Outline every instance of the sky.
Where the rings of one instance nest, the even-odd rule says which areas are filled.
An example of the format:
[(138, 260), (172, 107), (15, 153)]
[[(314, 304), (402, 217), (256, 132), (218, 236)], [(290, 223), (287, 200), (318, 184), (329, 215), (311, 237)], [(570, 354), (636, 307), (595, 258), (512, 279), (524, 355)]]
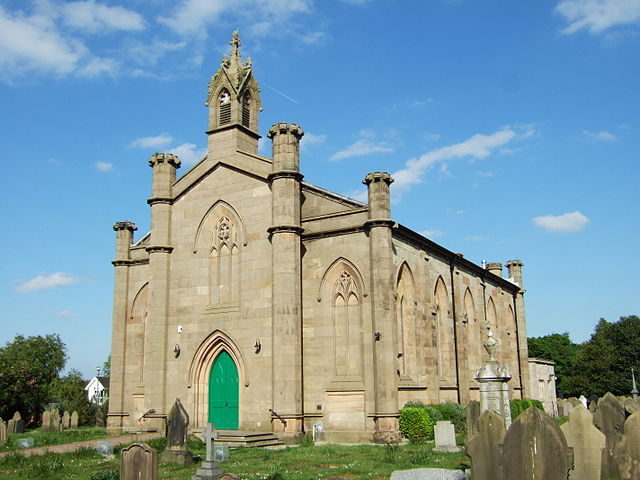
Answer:
[(114, 222), (125, 220), (137, 223), (136, 240), (148, 231), (151, 173), (147, 160), (156, 151), (173, 152), (183, 160), (182, 174), (206, 153), (207, 110), (204, 105), (209, 78), (218, 68), (234, 29), (239, 29), (243, 56), (252, 58), (264, 109), (260, 116), (261, 154), (271, 156), (266, 132), (274, 122), (295, 122), (304, 128), (300, 166), (306, 181), (362, 201), (366, 192), (361, 181), (369, 171), (392, 173), (392, 218), (476, 263), (522, 259), (528, 337), (568, 332), (574, 342), (587, 341), (601, 316), (613, 322), (623, 315), (639, 314), (640, 231), (638, 186), (640, 171), (640, 0), (407, 0), (401, 1), (371, 0), (131, 0), (125, 1), (4, 0), (0, 1), (0, 135), (5, 170), (2, 193), (0, 346), (19, 335), (59, 334), (69, 350), (68, 368), (77, 368), (89, 379), (110, 353), (113, 292)]

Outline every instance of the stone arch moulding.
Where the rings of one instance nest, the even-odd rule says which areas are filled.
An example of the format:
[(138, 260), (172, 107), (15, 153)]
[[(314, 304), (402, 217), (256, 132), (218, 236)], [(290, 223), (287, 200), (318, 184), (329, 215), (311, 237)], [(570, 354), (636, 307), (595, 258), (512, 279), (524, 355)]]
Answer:
[(131, 304), (131, 306), (129, 314), (129, 319), (132, 319), (134, 315), (134, 312), (140, 301), (140, 300), (146, 292), (144, 290), (148, 288), (149, 282), (145, 282), (140, 288), (137, 292)]
[[(189, 403), (191, 407), (190, 411), (193, 412), (193, 426), (197, 428), (205, 425), (207, 418), (208, 400), (208, 386), (210, 370), (216, 358), (223, 350), (230, 355), (237, 367), (239, 378), (239, 385), (249, 386), (247, 366), (240, 350), (233, 340), (227, 334), (220, 330), (214, 330), (200, 345), (193, 356), (189, 370)], [(240, 403), (242, 403), (242, 389), (240, 389)], [(240, 409), (240, 416), (243, 410)]]
[[(357, 284), (363, 288), (361, 293), (363, 297), (367, 297), (368, 295), (364, 280), (358, 268), (349, 260), (343, 257), (338, 257), (325, 271), (321, 280), (317, 296), (317, 300), (318, 302), (322, 301), (322, 295), (326, 288), (327, 281), (334, 271), (341, 269), (346, 270), (353, 275), (356, 280)], [(330, 292), (332, 292), (333, 286), (332, 284), (330, 287)]]
[[(196, 254), (200, 248), (205, 248), (208, 254), (210, 250), (210, 245), (208, 239), (205, 245), (200, 245), (202, 236), (204, 236), (207, 229), (206, 227), (210, 220), (215, 222), (215, 214), (216, 210), (223, 210), (224, 214), (229, 215), (231, 219), (238, 227), (239, 239), (243, 246), (247, 246), (247, 240), (246, 227), (240, 216), (233, 206), (223, 200), (218, 200), (212, 205), (202, 218), (197, 228), (194, 238), (193, 249), (193, 253)], [(215, 227), (215, 223), (210, 228), (212, 229)]]
[(396, 272), (395, 277), (395, 284), (396, 290), (405, 274), (408, 275), (408, 279), (413, 290), (414, 299), (413, 304), (416, 305), (418, 304), (416, 297), (416, 284), (415, 277), (411, 268), (405, 259), (399, 266)]

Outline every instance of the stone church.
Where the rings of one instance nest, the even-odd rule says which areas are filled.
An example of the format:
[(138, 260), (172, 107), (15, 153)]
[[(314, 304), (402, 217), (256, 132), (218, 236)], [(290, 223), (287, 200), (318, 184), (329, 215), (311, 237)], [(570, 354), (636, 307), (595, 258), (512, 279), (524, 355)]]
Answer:
[(250, 59), (242, 60), (237, 32), (233, 34), (230, 53), (208, 83), (208, 154), (178, 178), (179, 158), (169, 153), (156, 153), (148, 160), (152, 171), (150, 204), (152, 230), (134, 242), (135, 224), (125, 221), (115, 223), (116, 245), (111, 377), (108, 427), (112, 431), (160, 426), (177, 396), (188, 411), (194, 431), (213, 421), (218, 429), (273, 433), (288, 441), (321, 424), (327, 441), (398, 441), (398, 412), (409, 399), (432, 403), (452, 401), (464, 404), (479, 397), (479, 386), (473, 376), (487, 357), (481, 344), (489, 328), (499, 343), (500, 361), (510, 366), (513, 377), (509, 384), (512, 398), (528, 396), (529, 381), (521, 260), (508, 261), (504, 278), (500, 262), (479, 266), (393, 220), (390, 211), (391, 176), (385, 172), (363, 172), (369, 200), (365, 204), (303, 181), (300, 169), (300, 140), (305, 132), (295, 123), (277, 123), (266, 133), (272, 144), (272, 158), (258, 155), (260, 92)]

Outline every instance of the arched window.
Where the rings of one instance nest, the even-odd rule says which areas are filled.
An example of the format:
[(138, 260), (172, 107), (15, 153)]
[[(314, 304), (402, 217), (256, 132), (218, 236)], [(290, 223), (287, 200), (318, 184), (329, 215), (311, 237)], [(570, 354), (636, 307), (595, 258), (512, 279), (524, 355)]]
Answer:
[(468, 361), (470, 373), (470, 378), (473, 379), (482, 364), (482, 359), (483, 345), (482, 347), (484, 329), (482, 327), (482, 322), (479, 322), (476, 316), (475, 305), (470, 289), (468, 287), (464, 297), (464, 313), (467, 324), (468, 338), (467, 337)]
[(227, 216), (221, 216), (216, 225), (211, 250), (211, 263), (210, 267), (211, 285), (211, 304), (219, 304), (234, 303), (238, 301), (239, 251), (237, 229)]
[(231, 123), (231, 96), (226, 88), (222, 89), (218, 98), (219, 106), (219, 122), (220, 126), (225, 125)]
[(361, 375), (362, 371), (361, 322), (360, 301), (359, 290), (353, 277), (349, 272), (343, 270), (338, 277), (334, 285), (333, 294), (334, 347), (334, 371), (336, 377), (352, 377)]
[(396, 313), (397, 329), (397, 336), (398, 342), (397, 346), (398, 368), (401, 376), (416, 379), (417, 354), (416, 349), (415, 303), (414, 284), (410, 269), (405, 262), (400, 270), (397, 287)]
[(251, 97), (249, 91), (246, 91), (243, 96), (242, 101), (242, 125), (246, 127), (250, 128), (250, 111)]
[(455, 356), (453, 325), (449, 295), (442, 277), (439, 277), (436, 283), (434, 294), (436, 313), (436, 335), (438, 362), (438, 370), (440, 382), (444, 384), (451, 385), (455, 384), (456, 361)]

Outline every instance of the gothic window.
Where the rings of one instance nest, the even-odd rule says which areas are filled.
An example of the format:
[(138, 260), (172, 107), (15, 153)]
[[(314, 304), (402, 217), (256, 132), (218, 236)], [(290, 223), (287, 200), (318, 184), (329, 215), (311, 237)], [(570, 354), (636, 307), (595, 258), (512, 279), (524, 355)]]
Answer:
[(215, 226), (211, 251), (211, 264), (210, 268), (211, 284), (211, 304), (219, 304), (235, 303), (238, 301), (239, 251), (237, 229), (235, 225), (225, 216), (221, 216)]
[(416, 339), (415, 316), (414, 311), (415, 301), (413, 280), (409, 269), (407, 265), (403, 263), (400, 272), (397, 289), (396, 311), (397, 331), (397, 347), (398, 369), (402, 377), (416, 378), (415, 372), (416, 364)]
[(344, 269), (338, 277), (334, 286), (333, 299), (334, 343), (334, 370), (336, 377), (349, 377), (361, 375), (362, 359), (361, 348), (361, 319), (359, 293), (355, 282), (351, 274)]
[(220, 126), (228, 124), (231, 122), (231, 97), (227, 89), (223, 89), (220, 93), (218, 100), (219, 100), (219, 116), (220, 114), (219, 122)]
[(243, 96), (242, 103), (242, 125), (246, 127), (250, 127), (250, 109), (251, 97), (249, 91), (246, 91)]
[(448, 292), (442, 277), (439, 277), (436, 283), (436, 287), (434, 292), (436, 315), (436, 341), (439, 379), (441, 383), (451, 385), (455, 383), (455, 375), (456, 367), (455, 350), (453, 328), (453, 320), (451, 316), (451, 310)]
[(467, 287), (464, 298), (464, 319), (467, 325), (468, 339), (468, 358), (470, 373), (470, 378), (474, 378), (481, 365), (483, 348), (482, 343), (484, 340), (483, 336), (484, 330), (482, 327), (482, 322), (479, 322), (475, 313), (475, 306), (471, 292)]

